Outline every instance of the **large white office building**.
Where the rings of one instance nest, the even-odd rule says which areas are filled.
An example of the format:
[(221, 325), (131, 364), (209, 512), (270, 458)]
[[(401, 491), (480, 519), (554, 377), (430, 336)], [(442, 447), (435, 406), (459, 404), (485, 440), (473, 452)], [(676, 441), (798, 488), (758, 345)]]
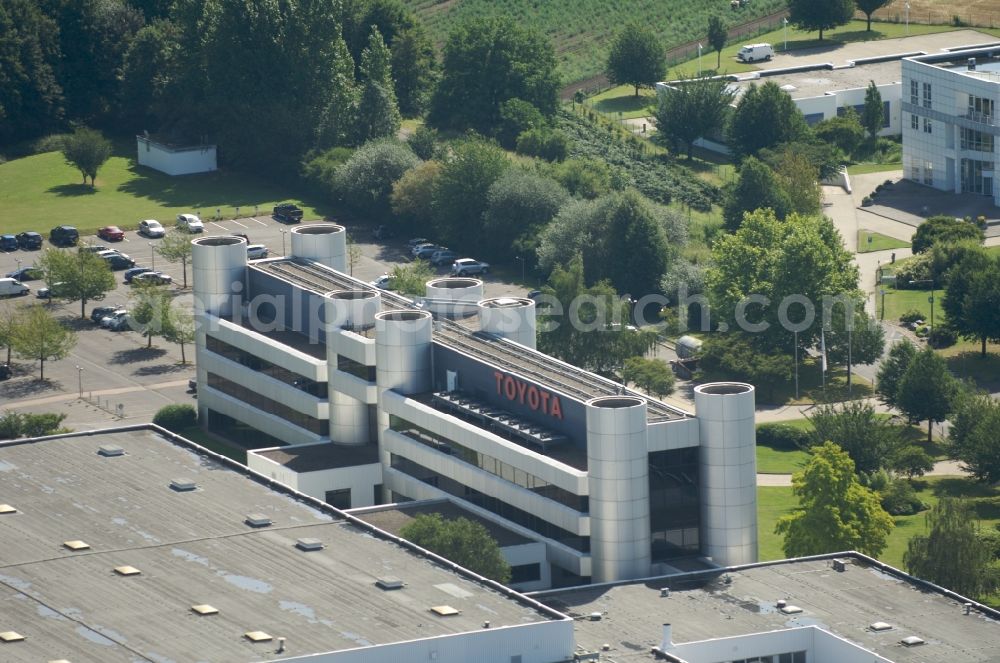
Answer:
[(256, 471), (344, 510), (397, 502), (446, 499), (529, 540), (544, 543), (543, 559), (514, 565), (515, 587), (526, 589), (643, 577), (689, 567), (705, 556), (721, 566), (757, 560), (754, 393), (750, 385), (725, 383), (698, 386), (692, 415), (535, 351), (535, 302), (517, 298), (483, 299), (483, 282), (469, 278), (440, 278), (427, 283), (427, 298), (419, 302), (377, 289), (346, 275), (345, 229), (333, 224), (311, 224), (291, 230), (291, 256), (247, 262), (244, 240), (230, 236), (194, 239), (193, 268), (198, 323), (197, 354), (199, 415), (207, 429), (266, 448), (250, 451), (248, 465)]
[(1000, 206), (1000, 187), (995, 182), (995, 167), (1000, 158), (1000, 117), (996, 114), (1000, 105), (1000, 47), (994, 46), (907, 58), (902, 61), (903, 160), (905, 178), (943, 191), (977, 194), (990, 198)]

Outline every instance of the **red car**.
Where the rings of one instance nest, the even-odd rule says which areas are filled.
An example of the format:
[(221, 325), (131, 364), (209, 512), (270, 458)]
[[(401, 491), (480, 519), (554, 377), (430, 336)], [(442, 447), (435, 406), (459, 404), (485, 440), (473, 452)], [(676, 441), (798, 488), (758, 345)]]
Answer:
[(125, 233), (117, 226), (109, 226), (99, 229), (97, 235), (98, 237), (106, 241), (122, 241), (125, 237)]

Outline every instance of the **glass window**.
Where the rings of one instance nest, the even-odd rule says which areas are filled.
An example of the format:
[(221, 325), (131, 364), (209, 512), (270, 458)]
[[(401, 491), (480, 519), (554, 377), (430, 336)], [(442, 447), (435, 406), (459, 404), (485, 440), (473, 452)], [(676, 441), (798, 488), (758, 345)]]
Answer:
[(249, 388), (210, 372), (207, 377), (208, 386), (250, 405), (264, 412), (271, 414), (313, 433), (325, 437), (329, 436), (329, 420), (320, 420), (295, 410), (285, 405), (268, 398)]
[(342, 509), (347, 509), (351, 508), (351, 491), (350, 488), (326, 491), (324, 501), (335, 508)]
[(539, 562), (530, 564), (516, 565), (511, 567), (511, 575), (510, 584), (537, 581), (541, 579), (541, 570)]
[(699, 456), (697, 447), (649, 453), (649, 478), (651, 545), (651, 552), (654, 562), (696, 553), (699, 548), (700, 507), (699, 502)]
[(933, 185), (933, 162), (926, 161), (924, 165), (924, 179), (923, 177), (924, 184), (931, 186)]
[(919, 102), (918, 94), (919, 90), (919, 85), (917, 81), (911, 79), (910, 84), (910, 103), (916, 106)]
[(915, 130), (919, 130), (919, 119), (917, 115), (915, 114), (911, 114), (911, 129)]
[(328, 383), (316, 381), (260, 358), (237, 347), (210, 335), (206, 336), (206, 349), (225, 358), (248, 368), (256, 372), (262, 373), (319, 398), (328, 398)]
[(928, 118), (924, 118), (923, 125), (923, 130), (925, 133), (932, 134), (932, 122)]
[(923, 85), (923, 106), (927, 108), (932, 108), (932, 89), (931, 84), (924, 82)]
[(798, 651), (793, 653), (793, 659), (792, 663), (806, 663), (806, 651)]
[(376, 370), (375, 366), (369, 366), (351, 359), (348, 357), (337, 354), (337, 366), (338, 370), (348, 373), (368, 382), (374, 383), (376, 379)]

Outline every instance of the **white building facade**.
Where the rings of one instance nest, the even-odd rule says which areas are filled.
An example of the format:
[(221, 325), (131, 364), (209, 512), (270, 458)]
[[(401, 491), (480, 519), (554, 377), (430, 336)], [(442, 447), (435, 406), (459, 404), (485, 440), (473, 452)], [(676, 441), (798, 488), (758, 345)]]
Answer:
[(197, 322), (198, 401), (201, 421), (208, 429), (257, 447), (328, 445), (332, 453), (320, 464), (276, 457), (273, 449), (247, 454), (250, 468), (343, 509), (444, 497), (521, 535), (543, 543), (549, 570), (523, 581), (536, 588), (544, 575), (556, 586), (642, 577), (670, 571), (673, 558), (711, 556), (718, 565), (745, 564), (757, 560), (754, 407), (754, 388), (739, 383), (701, 386), (694, 414), (678, 410), (534, 350), (534, 301), (516, 298), (482, 299), (482, 282), (475, 279), (434, 279), (420, 305), (346, 275), (346, 232), (334, 224), (312, 224), (292, 229), (292, 257), (247, 262), (244, 240), (230, 236), (194, 239), (193, 267)]
[(980, 48), (959, 51), (943, 55), (932, 55), (907, 58), (902, 61), (902, 89), (904, 177), (939, 190), (980, 195), (991, 198), (994, 204), (1000, 205), (1000, 188), (995, 181), (995, 169), (1000, 156), (1000, 121), (996, 112), (1000, 107), (1000, 48)]
[(173, 146), (155, 141), (146, 136), (137, 136), (137, 157), (139, 165), (146, 166), (173, 176), (217, 171), (217, 149), (215, 145)]

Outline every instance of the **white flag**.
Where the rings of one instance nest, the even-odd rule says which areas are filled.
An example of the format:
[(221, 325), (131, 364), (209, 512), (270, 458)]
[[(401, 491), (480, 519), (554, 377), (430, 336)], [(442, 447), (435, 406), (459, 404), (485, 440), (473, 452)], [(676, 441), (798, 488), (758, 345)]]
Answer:
[(827, 370), (827, 355), (825, 343), (825, 334), (823, 329), (821, 329), (821, 344), (822, 366), (822, 371), (824, 374)]

